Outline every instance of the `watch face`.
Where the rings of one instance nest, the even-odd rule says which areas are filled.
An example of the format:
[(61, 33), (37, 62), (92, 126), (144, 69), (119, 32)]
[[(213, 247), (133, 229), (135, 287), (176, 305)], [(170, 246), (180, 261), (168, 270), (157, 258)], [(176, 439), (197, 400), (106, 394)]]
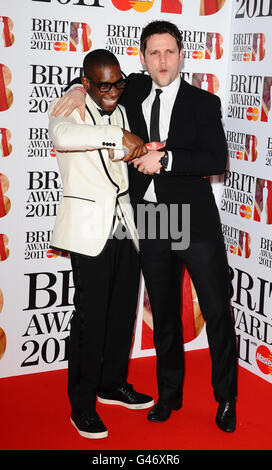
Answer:
[(166, 153), (160, 160), (160, 162), (163, 168), (167, 167), (168, 161), (168, 156), (167, 151)]

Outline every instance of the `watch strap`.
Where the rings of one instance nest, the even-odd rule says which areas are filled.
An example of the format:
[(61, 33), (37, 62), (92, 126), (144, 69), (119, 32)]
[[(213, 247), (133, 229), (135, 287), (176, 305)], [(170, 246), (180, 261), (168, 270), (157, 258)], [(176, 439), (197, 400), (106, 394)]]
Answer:
[(163, 169), (167, 168), (168, 163), (169, 159), (169, 156), (167, 151), (166, 150), (164, 156), (162, 156), (160, 160), (160, 164), (162, 165)]

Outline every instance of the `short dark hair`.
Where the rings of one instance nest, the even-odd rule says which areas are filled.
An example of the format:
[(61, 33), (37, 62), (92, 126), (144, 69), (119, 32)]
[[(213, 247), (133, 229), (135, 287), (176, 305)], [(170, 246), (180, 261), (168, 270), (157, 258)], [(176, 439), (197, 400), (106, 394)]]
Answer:
[(143, 54), (145, 53), (147, 40), (149, 37), (155, 34), (163, 34), (167, 33), (174, 37), (177, 43), (179, 51), (181, 50), (183, 45), (182, 42), (182, 37), (180, 32), (176, 25), (170, 22), (166, 21), (155, 20), (153, 21), (143, 28), (142, 33), (140, 39), (140, 49)]
[(96, 50), (89, 52), (85, 57), (83, 63), (83, 68), (84, 74), (88, 75), (93, 67), (113, 66), (116, 65), (120, 67), (119, 61), (118, 60), (114, 54), (109, 51), (105, 49), (96, 49)]

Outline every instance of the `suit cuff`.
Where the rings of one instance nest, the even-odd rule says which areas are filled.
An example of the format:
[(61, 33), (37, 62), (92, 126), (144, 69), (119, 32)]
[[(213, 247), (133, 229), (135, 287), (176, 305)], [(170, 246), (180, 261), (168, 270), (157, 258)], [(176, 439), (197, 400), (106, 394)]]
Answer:
[(172, 163), (173, 159), (172, 151), (168, 151), (168, 163), (166, 169), (165, 167), (165, 171), (171, 171), (172, 167)]

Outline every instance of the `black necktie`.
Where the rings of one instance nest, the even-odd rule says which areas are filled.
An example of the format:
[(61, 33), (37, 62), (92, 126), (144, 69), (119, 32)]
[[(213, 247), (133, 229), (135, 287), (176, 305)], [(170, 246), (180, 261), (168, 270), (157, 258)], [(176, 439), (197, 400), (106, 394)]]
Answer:
[(152, 105), (151, 111), (150, 126), (150, 142), (160, 142), (159, 122), (160, 108), (160, 96), (158, 96), (162, 93), (162, 89), (156, 89), (156, 96)]

